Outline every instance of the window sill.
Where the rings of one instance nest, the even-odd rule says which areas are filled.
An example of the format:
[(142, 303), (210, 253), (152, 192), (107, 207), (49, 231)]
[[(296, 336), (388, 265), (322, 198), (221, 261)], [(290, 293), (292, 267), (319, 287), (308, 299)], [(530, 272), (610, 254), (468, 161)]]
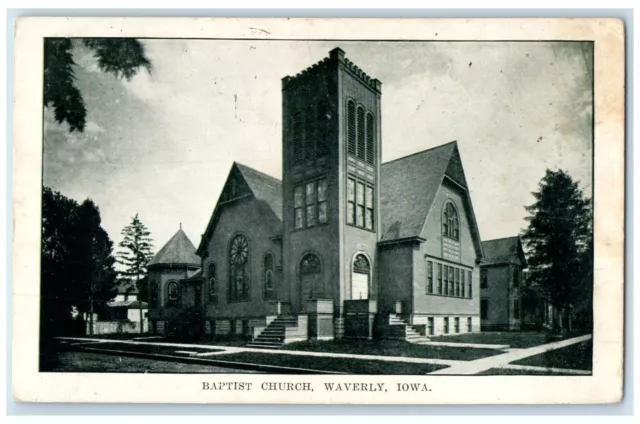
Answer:
[(368, 229), (364, 227), (363, 227), (353, 224), (346, 223), (347, 226), (361, 230), (373, 233), (376, 233), (376, 229)]
[(462, 299), (471, 300), (475, 298), (473, 296), (469, 297), (454, 296), (441, 294), (433, 293), (424, 293), (428, 296), (432, 296), (449, 298), (456, 299)]
[(320, 227), (324, 227), (328, 225), (329, 225), (328, 221), (327, 223), (317, 224), (313, 226), (311, 226), (300, 228), (295, 228), (290, 232), (299, 232), (307, 230), (309, 230)]

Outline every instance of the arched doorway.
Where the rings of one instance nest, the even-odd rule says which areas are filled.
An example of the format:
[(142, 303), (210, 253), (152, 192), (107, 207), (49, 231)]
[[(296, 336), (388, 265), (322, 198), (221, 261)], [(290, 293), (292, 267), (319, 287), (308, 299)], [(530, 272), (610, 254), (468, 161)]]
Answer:
[(363, 254), (357, 254), (354, 258), (352, 266), (351, 289), (351, 300), (365, 299), (369, 299), (369, 289), (371, 277), (371, 267), (368, 258)]
[(308, 253), (303, 256), (300, 263), (299, 274), (300, 272), (301, 289), (300, 294), (302, 303), (308, 300), (322, 298), (324, 295), (324, 285), (322, 279), (322, 268), (320, 258), (316, 255), (312, 253)]

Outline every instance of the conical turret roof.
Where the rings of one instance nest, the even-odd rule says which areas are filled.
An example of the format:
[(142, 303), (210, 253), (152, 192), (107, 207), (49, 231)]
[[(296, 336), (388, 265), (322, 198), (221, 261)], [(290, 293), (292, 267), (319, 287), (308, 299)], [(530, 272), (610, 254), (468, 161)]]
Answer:
[(148, 266), (167, 265), (179, 265), (200, 266), (200, 258), (195, 254), (196, 249), (181, 227), (175, 234), (158, 252), (149, 263)]

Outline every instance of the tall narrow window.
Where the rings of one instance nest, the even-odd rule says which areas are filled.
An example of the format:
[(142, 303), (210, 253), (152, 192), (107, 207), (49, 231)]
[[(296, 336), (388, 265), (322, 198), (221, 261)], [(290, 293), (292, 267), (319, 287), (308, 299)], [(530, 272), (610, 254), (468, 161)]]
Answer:
[(305, 204), (304, 199), (304, 190), (303, 186), (297, 186), (294, 190), (294, 210), (295, 228), (300, 229), (304, 227), (304, 208)]
[(488, 288), (488, 280), (487, 269), (481, 269), (480, 272), (480, 287), (483, 288)]
[(455, 333), (459, 333), (460, 331), (460, 319), (459, 317), (455, 317), (454, 319)]
[(432, 295), (433, 291), (433, 262), (431, 261), (427, 261), (427, 293)]
[(364, 110), (362, 107), (358, 107), (357, 110), (357, 155), (358, 159), (365, 160), (365, 121)]
[(428, 320), (428, 334), (430, 335), (434, 335), (435, 331), (434, 319), (433, 317), (429, 317)]
[(442, 264), (438, 264), (437, 267), (437, 278), (438, 282), (437, 293), (440, 295), (444, 294), (443, 293), (443, 288), (442, 269)]
[(229, 248), (229, 291), (229, 299), (233, 301), (238, 300), (247, 300), (250, 294), (249, 285), (250, 284), (249, 277), (248, 261), (249, 257), (249, 246), (247, 238), (243, 235), (236, 235), (231, 241)]
[(310, 182), (306, 184), (306, 207), (307, 227), (311, 227), (316, 225), (316, 204), (317, 200), (316, 187), (316, 182)]
[(264, 257), (264, 277), (263, 295), (264, 299), (269, 300), (275, 298), (275, 291), (273, 278), (274, 276), (274, 261), (272, 253), (267, 253)]
[(372, 113), (367, 113), (366, 118), (366, 162), (370, 164), (374, 163), (375, 154), (374, 147), (374, 121)]
[(302, 162), (304, 156), (303, 137), (303, 117), (300, 112), (296, 112), (293, 114), (292, 125), (293, 149), (293, 161), (295, 165)]
[(473, 292), (472, 287), (473, 289), (472, 282), (472, 271), (468, 271), (467, 274), (467, 279), (468, 289), (467, 294), (469, 298), (472, 298), (473, 296)]
[(514, 287), (518, 287), (520, 283), (520, 274), (519, 270), (517, 266), (514, 266), (513, 269), (513, 285)]
[(329, 113), (327, 103), (324, 99), (317, 103), (316, 116), (316, 151), (318, 156), (326, 154), (328, 150), (328, 142), (327, 137), (328, 131)]
[(460, 297), (460, 270), (459, 268), (455, 268), (455, 296)]
[(304, 142), (305, 160), (310, 160), (314, 158), (315, 154), (316, 137), (315, 130), (316, 125), (315, 114), (311, 105), (307, 110), (305, 114), (304, 137)]
[(173, 281), (168, 284), (167, 289), (168, 296), (167, 296), (169, 304), (174, 305), (178, 303), (179, 301), (180, 296), (178, 283), (174, 281)]
[(372, 230), (374, 225), (374, 207), (373, 203), (374, 203), (373, 187), (369, 186), (366, 186), (365, 203), (366, 203), (365, 224), (366, 229)]
[(444, 320), (444, 332), (445, 334), (449, 334), (449, 317), (445, 317)]
[(355, 215), (356, 185), (355, 180), (349, 178), (347, 181), (347, 224), (355, 224)]
[(456, 210), (452, 202), (447, 202), (444, 209), (443, 218), (443, 236), (447, 237), (454, 240), (459, 241), (459, 224), (458, 215)]
[(356, 154), (356, 127), (355, 104), (353, 101), (349, 100), (347, 103), (347, 148), (348, 154), (355, 156)]
[(449, 294), (449, 266), (445, 265), (444, 268), (444, 293), (442, 293), (446, 296), (450, 295)]
[(466, 284), (465, 283), (465, 270), (461, 269), (460, 272), (460, 288), (461, 294), (460, 292), (461, 297), (465, 297)]
[(364, 223), (365, 201), (364, 184), (357, 182), (357, 189), (356, 194), (357, 198), (356, 221), (356, 226), (364, 227)]
[(218, 302), (218, 287), (217, 272), (215, 264), (211, 263), (208, 269), (209, 293), (209, 302), (215, 304)]
[(318, 221), (321, 225), (327, 222), (327, 180), (324, 178), (320, 180), (319, 179), (317, 184), (318, 216)]
[(455, 282), (454, 279), (454, 269), (453, 267), (449, 267), (449, 285), (450, 283), (449, 291), (449, 295), (451, 296), (455, 296), (454, 287)]

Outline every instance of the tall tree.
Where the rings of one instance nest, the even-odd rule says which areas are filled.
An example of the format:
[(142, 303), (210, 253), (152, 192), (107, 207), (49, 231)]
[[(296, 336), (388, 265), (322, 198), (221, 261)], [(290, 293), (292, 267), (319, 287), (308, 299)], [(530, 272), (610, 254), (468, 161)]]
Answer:
[(153, 255), (152, 251), (153, 247), (149, 231), (136, 214), (132, 219), (131, 223), (124, 228), (121, 233), (123, 238), (119, 245), (121, 249), (117, 254), (118, 262), (124, 267), (124, 271), (120, 273), (123, 280), (134, 282), (138, 291), (138, 299), (140, 319), (140, 330), (143, 334), (143, 324), (142, 299), (140, 296), (143, 291), (142, 287), (147, 271), (147, 266)]
[[(45, 38), (44, 47), (44, 91), (43, 101), (45, 107), (53, 106), (55, 119), (59, 123), (67, 122), (71, 132), (84, 130), (87, 112), (83, 97), (75, 83), (73, 50), (74, 42), (68, 38)], [(142, 67), (151, 72), (151, 63), (146, 57), (144, 45), (134, 38), (93, 38), (81, 40), (83, 44), (94, 52), (98, 67), (102, 71), (129, 80), (138, 73)]]
[(93, 334), (93, 323), (94, 313), (104, 313), (106, 308), (106, 302), (114, 298), (117, 292), (115, 262), (113, 255), (113, 243), (109, 238), (106, 232), (101, 227), (101, 218), (98, 208), (91, 199), (86, 199), (79, 207), (78, 216), (79, 214), (78, 233), (81, 242), (83, 258), (79, 266), (82, 271), (82, 276), (86, 290), (87, 305), (83, 308), (89, 312), (90, 334)]
[(547, 170), (539, 185), (539, 191), (532, 193), (537, 202), (525, 208), (531, 214), (527, 218), (529, 225), (521, 237), (529, 250), (530, 281), (551, 304), (561, 312), (562, 317), (556, 325), (562, 330), (566, 321), (571, 328), (571, 310), (585, 294), (585, 281), (591, 280), (588, 285), (592, 285), (592, 271), (588, 264), (592, 235), (592, 216), (590, 206), (591, 201), (584, 196), (578, 185), (569, 174), (562, 170), (555, 171)]
[(112, 253), (113, 244), (101, 225), (100, 213), (96, 205), (89, 198), (81, 204), (43, 186), (42, 202), (41, 303), (40, 328), (41, 352), (45, 360), (55, 355), (47, 350), (52, 348), (51, 342), (55, 336), (67, 334), (75, 330), (84, 332), (82, 320), (72, 320), (72, 311), (76, 311), (80, 314), (91, 311), (92, 305), (103, 306), (115, 296), (115, 259)]

